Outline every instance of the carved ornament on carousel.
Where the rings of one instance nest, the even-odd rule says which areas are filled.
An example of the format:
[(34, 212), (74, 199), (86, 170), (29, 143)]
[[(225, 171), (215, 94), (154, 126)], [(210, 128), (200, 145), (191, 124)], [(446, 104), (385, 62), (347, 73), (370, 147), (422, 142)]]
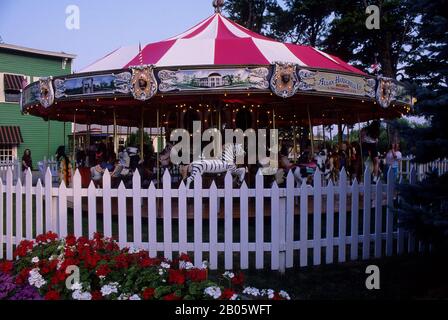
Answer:
[(132, 72), (131, 83), (131, 91), (135, 99), (142, 101), (150, 100), (157, 92), (158, 86), (157, 81), (154, 74), (154, 66), (150, 65), (146, 65), (144, 66), (136, 66), (130, 68)]
[(54, 102), (54, 97), (55, 99), (54, 92), (52, 82), (52, 77), (48, 77), (44, 78), (39, 79), (39, 91), (40, 95), (39, 100), (40, 104), (45, 108), (47, 108), (51, 106)]
[(390, 103), (396, 99), (397, 90), (397, 86), (393, 79), (384, 77), (379, 77), (378, 80), (378, 86), (376, 94), (376, 98), (379, 104), (382, 108), (386, 108), (389, 107)]
[(297, 92), (299, 88), (299, 78), (297, 74), (297, 65), (290, 63), (275, 63), (273, 69), (273, 73), (270, 84), (271, 84), (271, 90), (277, 95), (283, 98), (288, 98), (294, 96)]

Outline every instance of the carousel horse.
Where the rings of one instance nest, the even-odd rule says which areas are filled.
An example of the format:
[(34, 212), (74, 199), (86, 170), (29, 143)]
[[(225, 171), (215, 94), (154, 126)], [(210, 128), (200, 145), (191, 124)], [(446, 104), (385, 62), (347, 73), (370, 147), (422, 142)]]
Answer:
[(330, 176), (330, 169), (328, 168), (327, 151), (324, 149), (314, 156), (314, 161), (306, 163), (292, 164), (287, 157), (281, 157), (281, 168), (279, 168), (275, 174), (275, 181), (279, 184), (283, 184), (290, 169), (292, 173), (296, 184), (296, 185), (300, 187), (304, 181), (311, 184), (311, 180), (316, 170), (320, 170), (326, 182)]
[(201, 176), (205, 173), (212, 173), (216, 174), (220, 173), (229, 172), (234, 176), (238, 176), (238, 185), (241, 185), (244, 180), (246, 168), (238, 168), (235, 163), (237, 157), (245, 156), (245, 152), (241, 144), (236, 144), (230, 143), (225, 145), (224, 144), (222, 159), (204, 159), (193, 161), (188, 167), (188, 171), (192, 171), (190, 175), (186, 180), (186, 184), (187, 190), (190, 185), (195, 179), (197, 175), (201, 175)]

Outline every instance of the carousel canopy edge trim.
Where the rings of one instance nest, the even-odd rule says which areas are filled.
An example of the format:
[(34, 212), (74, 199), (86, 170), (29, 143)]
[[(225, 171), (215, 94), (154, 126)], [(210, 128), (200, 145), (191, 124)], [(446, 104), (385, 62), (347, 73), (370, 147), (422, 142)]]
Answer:
[(222, 92), (271, 92), (276, 95), (286, 99), (300, 93), (313, 94), (329, 94), (337, 96), (349, 96), (361, 99), (368, 98), (375, 99), (382, 108), (388, 108), (393, 101), (411, 107), (413, 103), (413, 98), (405, 84), (399, 82), (393, 79), (380, 76), (376, 78), (355, 74), (342, 73), (330, 70), (302, 67), (296, 64), (278, 62), (269, 66), (208, 66), (192, 68), (186, 67), (156, 67), (152, 65), (133, 66), (126, 69), (80, 74), (50, 78), (43, 78), (29, 85), (23, 90), (21, 99), (22, 111), (29, 112), (31, 107), (39, 105), (46, 109), (59, 102), (69, 99), (88, 99), (123, 97), (133, 97), (137, 100), (144, 101), (149, 100), (157, 94), (178, 94), (193, 93), (222, 94)]

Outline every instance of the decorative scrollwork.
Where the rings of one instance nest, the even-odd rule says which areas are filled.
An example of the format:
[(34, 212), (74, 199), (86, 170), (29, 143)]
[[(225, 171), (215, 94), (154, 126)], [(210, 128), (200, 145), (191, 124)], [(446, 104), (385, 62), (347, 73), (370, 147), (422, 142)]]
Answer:
[(371, 98), (375, 98), (376, 92), (375, 93), (376, 80), (374, 79), (366, 79), (366, 83), (365, 88), (366, 96), (370, 97)]
[(121, 72), (123, 73), (116, 74), (115, 77), (114, 84), (115, 88), (115, 92), (126, 94), (130, 93), (131, 91), (131, 82), (132, 74), (129, 72)]
[(60, 99), (58, 98), (62, 98), (66, 96), (66, 91), (65, 80), (61, 79), (56, 79), (54, 80), (55, 94), (55, 98)]
[(316, 74), (318, 73), (305, 69), (300, 69), (298, 73), (300, 78), (299, 85), (299, 89), (303, 91), (308, 91), (315, 90), (315, 82)]
[(41, 78), (39, 81), (39, 88), (40, 96), (39, 100), (41, 105), (45, 108), (47, 108), (51, 106), (54, 102), (55, 97), (52, 82), (52, 77), (48, 77), (46, 78)]
[(135, 99), (142, 101), (150, 100), (157, 92), (158, 86), (157, 81), (154, 74), (154, 67), (146, 65), (147, 66), (141, 66), (131, 67), (132, 74), (131, 81), (131, 91)]
[(387, 108), (393, 100), (395, 100), (397, 92), (397, 86), (393, 79), (384, 77), (379, 77), (378, 80), (378, 86), (376, 94), (376, 97), (379, 104), (382, 108)]
[(296, 93), (299, 88), (299, 78), (297, 74), (297, 65), (290, 63), (276, 63), (274, 66), (274, 71), (270, 82), (272, 91), (277, 95), (284, 98), (289, 98), (296, 94)]

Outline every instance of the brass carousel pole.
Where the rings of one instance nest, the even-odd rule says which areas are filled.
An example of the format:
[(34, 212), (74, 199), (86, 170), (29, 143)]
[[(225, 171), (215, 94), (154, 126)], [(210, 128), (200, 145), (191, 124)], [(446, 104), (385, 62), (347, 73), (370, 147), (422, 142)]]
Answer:
[(144, 146), (144, 109), (142, 106), (141, 111), (141, 115), (140, 132), (140, 148), (141, 160), (143, 160), (144, 156), (144, 150), (143, 152)]
[(117, 158), (118, 154), (118, 150), (117, 137), (117, 126), (116, 113), (114, 108), (113, 113), (113, 144), (114, 152)]
[(157, 179), (158, 187), (160, 184), (160, 144), (161, 129), (160, 126), (160, 111), (158, 107), (157, 112), (157, 123), (156, 125), (158, 129), (157, 142)]
[[(364, 167), (363, 150), (362, 146), (361, 129), (361, 124), (360, 120), (359, 113), (357, 114), (358, 122), (358, 131), (359, 129), (358, 136), (359, 141), (361, 156), (360, 154), (361, 164), (361, 175), (365, 174), (364, 173)], [(360, 182), (361, 181), (361, 177), (359, 177)]]
[(313, 128), (311, 120), (310, 109), (308, 104), (307, 106), (307, 110), (309, 126), (310, 131), (311, 143), (311, 157), (315, 156), (314, 155), (314, 137)]
[(76, 170), (76, 112), (75, 110), (74, 117), (74, 121), (73, 138), (73, 170)]

